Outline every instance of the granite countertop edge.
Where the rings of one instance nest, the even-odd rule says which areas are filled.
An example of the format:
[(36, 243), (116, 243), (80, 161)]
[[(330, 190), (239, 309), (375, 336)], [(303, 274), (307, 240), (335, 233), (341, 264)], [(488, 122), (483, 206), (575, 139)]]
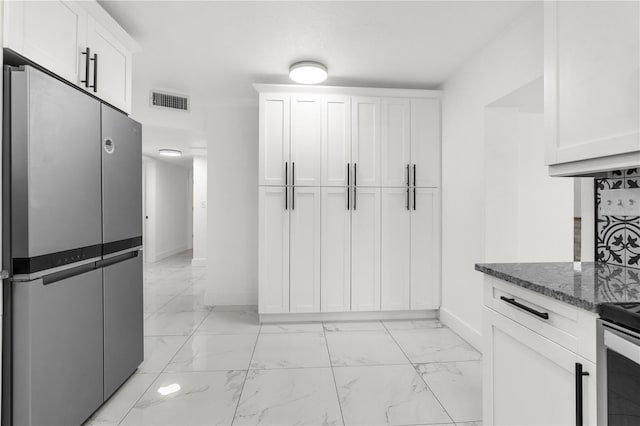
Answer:
[(592, 302), (560, 291), (554, 290), (545, 285), (537, 284), (528, 280), (523, 279), (516, 276), (492, 269), (490, 265), (486, 264), (475, 264), (475, 270), (521, 287), (566, 303), (591, 312), (598, 313), (598, 306)]

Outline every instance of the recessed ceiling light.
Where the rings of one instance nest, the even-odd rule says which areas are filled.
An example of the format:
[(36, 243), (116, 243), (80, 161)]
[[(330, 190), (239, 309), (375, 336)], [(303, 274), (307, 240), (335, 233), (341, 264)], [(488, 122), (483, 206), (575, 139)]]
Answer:
[(306, 84), (316, 84), (325, 81), (328, 75), (327, 68), (321, 63), (310, 61), (304, 61), (295, 63), (290, 67), (289, 72), (290, 79), (297, 83)]
[(159, 154), (165, 156), (178, 157), (182, 155), (182, 152), (178, 150), (172, 149), (159, 149)]

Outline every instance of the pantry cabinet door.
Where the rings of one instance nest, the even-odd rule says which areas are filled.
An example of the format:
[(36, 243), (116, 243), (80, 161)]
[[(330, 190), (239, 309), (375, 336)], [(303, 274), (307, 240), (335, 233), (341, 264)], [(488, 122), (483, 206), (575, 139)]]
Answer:
[(80, 70), (84, 65), (84, 60), (81, 52), (85, 47), (87, 35), (87, 13), (78, 2), (58, 0), (49, 1), (4, 1), (4, 46), (9, 48), (74, 84), (80, 85)]
[(320, 312), (320, 227), (321, 223), (320, 216), (320, 187), (291, 187), (290, 234), (290, 312)]
[(440, 133), (440, 99), (411, 99), (411, 161), (412, 165), (411, 176), (411, 182), (412, 186), (423, 187), (440, 187), (441, 164)]
[[(97, 62), (91, 63), (90, 82), (94, 87), (87, 90), (116, 107), (128, 113), (131, 112), (132, 55), (133, 54), (112, 34), (90, 16), (88, 20), (87, 44), (91, 49), (92, 56), (96, 54)], [(94, 73), (93, 67), (97, 68)]]
[(299, 186), (321, 186), (321, 157), (322, 109), (321, 97), (317, 95), (292, 95), (291, 100), (291, 184)]
[(381, 188), (373, 188), (360, 187), (352, 189), (352, 214), (351, 285), (351, 311), (380, 311), (380, 288), (381, 224)]
[(325, 96), (322, 102), (322, 186), (347, 186), (349, 180), (348, 173), (352, 171), (351, 158), (351, 99), (347, 96)]
[(289, 312), (289, 212), (286, 208), (286, 187), (259, 187), (259, 239), (258, 243), (259, 255), (259, 313), (284, 313)]
[(289, 178), (291, 172), (290, 165), (290, 96), (286, 94), (274, 93), (261, 93), (259, 103), (259, 185), (279, 186), (292, 183)]
[(405, 98), (382, 98), (381, 103), (381, 158), (382, 187), (394, 187), (409, 186), (410, 171), (409, 171), (411, 159), (410, 132), (410, 100)]
[(438, 309), (440, 305), (440, 258), (439, 193), (437, 189), (427, 188), (413, 188), (411, 204), (411, 241), (410, 245), (411, 261), (410, 271), (411, 309), (417, 310), (424, 309)]
[(361, 186), (373, 187), (380, 186), (380, 157), (381, 153), (380, 140), (380, 98), (364, 97), (352, 97), (352, 159), (353, 163), (352, 178), (352, 183)]
[(381, 310), (407, 310), (410, 306), (410, 239), (411, 235), (410, 220), (410, 188), (382, 188), (382, 194), (381, 239), (382, 243), (381, 256)]
[(325, 187), (320, 190), (322, 195), (321, 202), (321, 277), (321, 312), (348, 312), (351, 308), (350, 298), (351, 288), (351, 214), (349, 202), (351, 189), (347, 187)]

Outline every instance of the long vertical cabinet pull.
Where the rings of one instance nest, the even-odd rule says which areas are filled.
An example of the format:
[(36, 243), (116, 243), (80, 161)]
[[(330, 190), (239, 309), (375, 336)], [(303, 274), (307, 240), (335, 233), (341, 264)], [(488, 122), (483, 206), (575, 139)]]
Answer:
[(82, 52), (81, 51), (82, 55), (85, 55), (85, 79), (80, 81), (85, 84), (85, 87), (90, 88), (89, 83), (90, 63), (90, 48), (88, 47), (87, 46), (86, 51)]
[(413, 185), (414, 187), (417, 186), (416, 181), (416, 164), (413, 164)]
[(410, 187), (410, 166), (408, 163), (406, 166), (407, 187)]
[(413, 209), (415, 212), (416, 208), (416, 166), (417, 165), (413, 164), (413, 205)]
[(93, 93), (97, 92), (98, 82), (97, 77), (98, 79), (97, 69), (98, 71), (98, 56), (95, 52), (90, 60), (94, 62), (93, 79), (93, 85), (88, 86), (88, 87), (93, 88)]
[(285, 193), (285, 210), (288, 210), (288, 162), (285, 162), (285, 187), (284, 185)]
[(347, 210), (350, 210), (350, 163), (347, 163), (347, 183), (346, 187), (347, 191), (346, 190), (347, 200)]
[(408, 163), (406, 166), (406, 174), (407, 182), (406, 180), (407, 185), (406, 196), (406, 210), (410, 212), (410, 166)]
[(576, 399), (575, 403), (576, 405), (576, 426), (583, 426), (583, 376), (589, 376), (589, 372), (583, 371), (583, 365), (580, 363), (575, 363), (575, 377)]
[(353, 196), (354, 200), (353, 201), (353, 210), (355, 211), (357, 208), (357, 163), (354, 163), (354, 179)]
[(291, 184), (292, 205), (291, 209), (294, 210), (295, 210), (295, 162), (292, 162), (292, 186)]

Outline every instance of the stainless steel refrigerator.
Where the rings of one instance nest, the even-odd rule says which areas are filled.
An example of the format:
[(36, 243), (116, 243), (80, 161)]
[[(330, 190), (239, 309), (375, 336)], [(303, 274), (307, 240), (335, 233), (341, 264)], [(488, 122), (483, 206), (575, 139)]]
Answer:
[(3, 368), (3, 424), (28, 425), (81, 425), (134, 372), (143, 359), (142, 219), (141, 158), (141, 125), (120, 112), (70, 85), (30, 66), (4, 67), (3, 153), (3, 262), (10, 275), (3, 282), (4, 305)]

